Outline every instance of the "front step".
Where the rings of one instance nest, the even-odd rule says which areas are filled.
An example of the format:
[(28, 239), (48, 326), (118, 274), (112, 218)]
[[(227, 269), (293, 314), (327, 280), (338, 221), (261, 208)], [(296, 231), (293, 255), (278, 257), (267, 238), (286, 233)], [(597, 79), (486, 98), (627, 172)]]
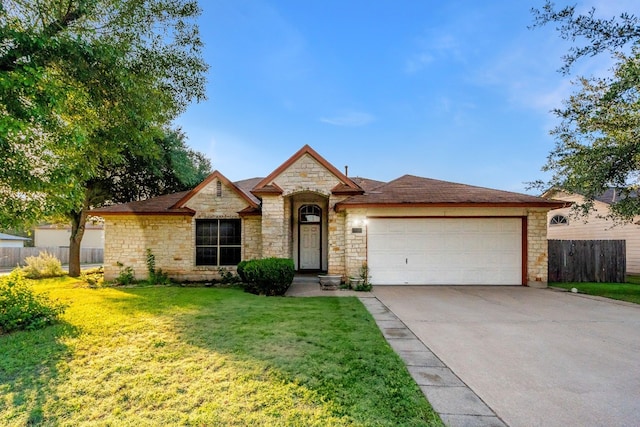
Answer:
[(308, 285), (319, 285), (320, 283), (319, 279), (317, 274), (296, 274), (293, 280), (293, 284)]

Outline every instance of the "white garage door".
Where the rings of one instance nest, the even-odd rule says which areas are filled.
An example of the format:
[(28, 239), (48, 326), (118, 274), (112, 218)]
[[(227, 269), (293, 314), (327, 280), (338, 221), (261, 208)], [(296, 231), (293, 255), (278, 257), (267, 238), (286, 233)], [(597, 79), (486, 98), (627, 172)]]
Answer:
[(371, 218), (368, 225), (368, 262), (373, 284), (440, 284), (444, 285), (455, 284), (465, 285), (469, 284), (518, 285), (522, 284), (522, 222), (520, 218), (379, 218)]

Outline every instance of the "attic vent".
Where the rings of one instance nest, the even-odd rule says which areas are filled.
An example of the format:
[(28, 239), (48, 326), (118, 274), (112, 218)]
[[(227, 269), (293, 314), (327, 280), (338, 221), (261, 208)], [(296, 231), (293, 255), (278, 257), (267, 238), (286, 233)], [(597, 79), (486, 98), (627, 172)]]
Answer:
[(216, 197), (222, 197), (222, 183), (219, 181), (217, 181), (216, 184)]

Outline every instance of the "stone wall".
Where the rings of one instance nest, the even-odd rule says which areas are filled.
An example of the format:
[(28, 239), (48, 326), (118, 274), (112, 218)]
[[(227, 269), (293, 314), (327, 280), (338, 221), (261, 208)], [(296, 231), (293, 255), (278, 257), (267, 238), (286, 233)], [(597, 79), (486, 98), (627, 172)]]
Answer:
[(329, 246), (328, 257), (328, 274), (335, 275), (341, 275), (346, 280), (347, 273), (346, 268), (346, 260), (345, 256), (346, 252), (345, 229), (346, 215), (344, 211), (340, 212), (336, 212), (334, 208), (337, 203), (346, 197), (337, 197), (332, 194), (329, 200), (328, 219)]
[(330, 194), (331, 189), (340, 183), (337, 177), (330, 172), (310, 155), (305, 154), (273, 180), (283, 191), (284, 196), (304, 191), (310, 191), (317, 192), (326, 196)]
[(366, 216), (366, 209), (351, 209), (346, 212), (344, 232), (345, 234), (345, 258), (346, 276), (351, 277), (359, 277), (361, 267), (367, 260), (367, 239)]
[(191, 216), (127, 216), (105, 217), (105, 245), (104, 258), (105, 280), (114, 280), (120, 273), (121, 268), (118, 263), (122, 264), (123, 268), (131, 266), (137, 279), (147, 279), (146, 250), (150, 248), (156, 259), (156, 266), (174, 277), (190, 272), (195, 264), (194, 255), (194, 243)]
[(527, 221), (527, 243), (528, 249), (527, 281), (529, 286), (536, 287), (546, 287), (548, 278), (548, 246), (546, 234), (547, 230), (546, 223), (547, 215), (546, 210), (532, 210), (528, 212)]
[(249, 216), (242, 219), (242, 240), (243, 246), (242, 259), (245, 260), (261, 258), (262, 254), (262, 236), (261, 232), (262, 226), (262, 216)]
[(284, 198), (280, 195), (264, 195), (262, 199), (262, 221), (261, 225), (262, 237), (262, 258), (273, 257), (290, 257), (289, 253), (285, 251), (285, 237), (286, 233), (285, 228), (285, 209)]
[[(171, 279), (201, 281), (219, 278), (218, 266), (195, 266), (195, 223), (197, 219), (240, 218), (237, 212), (249, 206), (247, 201), (223, 183), (220, 198), (217, 194), (217, 180), (213, 180), (197, 194), (187, 202), (186, 206), (197, 212), (195, 216), (176, 216), (156, 215), (107, 217), (105, 223), (105, 280), (114, 280), (120, 273), (119, 261), (125, 267), (132, 266), (137, 279), (147, 279), (146, 251), (148, 247), (155, 256), (156, 266), (168, 274)], [(261, 233), (261, 216), (253, 216), (242, 219), (242, 259), (257, 258), (262, 254)], [(223, 267), (231, 270), (235, 267)]]
[(217, 197), (217, 184), (218, 180), (214, 179), (197, 194), (188, 201), (185, 206), (197, 212), (195, 217), (199, 219), (218, 218), (239, 218), (238, 212), (247, 207), (249, 203), (232, 189), (222, 183), (222, 192), (221, 197)]

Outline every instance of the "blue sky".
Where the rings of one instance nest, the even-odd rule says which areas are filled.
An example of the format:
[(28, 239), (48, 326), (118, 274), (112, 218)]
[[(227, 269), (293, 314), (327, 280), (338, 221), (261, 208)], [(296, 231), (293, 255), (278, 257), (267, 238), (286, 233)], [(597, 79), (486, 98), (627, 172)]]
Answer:
[[(532, 31), (526, 27), (532, 24), (531, 7), (542, 7), (544, 0), (447, 1), (407, 0), (281, 0), (201, 0), (203, 12), (199, 22), (205, 47), (204, 54), (209, 66), (207, 101), (192, 105), (175, 123), (187, 133), (189, 146), (208, 155), (214, 167), (233, 181), (268, 174), (306, 143), (341, 170), (348, 164), (350, 175), (388, 181), (407, 174), (525, 193), (526, 182), (545, 177), (540, 170), (555, 142), (548, 132), (557, 121), (550, 111), (572, 92), (571, 81), (577, 74), (600, 73), (612, 66), (606, 56), (580, 62), (570, 77), (556, 72), (569, 45), (561, 40), (552, 25)], [(635, 0), (577, 0), (578, 10), (585, 11), (594, 6), (600, 16), (609, 17), (624, 11), (640, 14), (640, 3)]]

